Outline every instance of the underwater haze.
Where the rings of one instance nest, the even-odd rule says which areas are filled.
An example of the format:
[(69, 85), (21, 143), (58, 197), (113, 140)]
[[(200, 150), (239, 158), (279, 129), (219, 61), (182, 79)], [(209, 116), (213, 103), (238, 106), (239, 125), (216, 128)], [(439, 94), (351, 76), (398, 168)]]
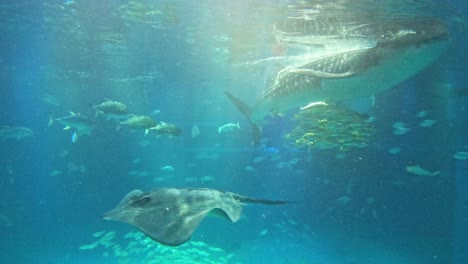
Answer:
[(468, 4), (461, 0), (320, 0), (300, 1), (276, 0), (200, 1), (163, 0), (3, 0), (0, 5), (0, 263), (128, 263), (193, 263), (428, 264), (468, 264), (468, 66), (467, 39)]

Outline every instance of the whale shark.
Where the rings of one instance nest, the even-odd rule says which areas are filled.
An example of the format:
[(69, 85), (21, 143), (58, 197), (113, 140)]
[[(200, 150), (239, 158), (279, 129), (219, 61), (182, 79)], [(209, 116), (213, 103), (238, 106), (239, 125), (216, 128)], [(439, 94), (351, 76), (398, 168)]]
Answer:
[[(295, 107), (300, 107), (316, 102), (334, 102), (375, 95), (394, 86), (416, 74), (429, 65), (435, 62), (448, 47), (448, 29), (442, 21), (434, 19), (416, 19), (410, 22), (397, 23), (391, 27), (376, 26), (375, 31), (383, 30), (380, 34), (375, 33), (374, 45), (368, 45), (356, 46), (351, 49), (328, 54), (314, 58), (299, 65), (290, 65), (279, 72), (267, 90), (252, 107), (242, 101), (231, 93), (226, 91), (225, 94), (247, 119), (252, 127), (255, 146), (259, 142), (261, 134), (261, 127), (265, 117), (272, 114), (282, 114)], [(366, 30), (370, 30), (370, 26), (366, 24)]]
[(409, 29), (416, 29), (421, 27), (425, 27), (425, 22), (432, 23), (430, 19), (421, 19), (417, 18), (411, 19), (401, 19), (374, 21), (364, 17), (356, 17), (352, 19), (345, 17), (325, 15), (319, 15), (307, 18), (301, 17), (294, 17), (285, 19), (275, 24), (273, 31), (277, 43), (291, 47), (297, 45), (312, 46), (315, 48), (322, 46), (333, 46), (333, 48), (342, 43), (346, 45), (351, 45), (356, 44), (367, 45), (381, 41), (402, 30)]
[(241, 218), (242, 206), (245, 203), (253, 203), (271, 205), (276, 205), (290, 203), (287, 201), (278, 201), (254, 198), (240, 195), (235, 193), (203, 188), (160, 188), (148, 192), (144, 192), (140, 190), (134, 190), (128, 193), (116, 207), (103, 215), (103, 219), (121, 221), (136, 227), (152, 239), (162, 244), (172, 246), (177, 246), (183, 244), (188, 241), (203, 219), (209, 214), (213, 214), (225, 217), (233, 222), (237, 222)]

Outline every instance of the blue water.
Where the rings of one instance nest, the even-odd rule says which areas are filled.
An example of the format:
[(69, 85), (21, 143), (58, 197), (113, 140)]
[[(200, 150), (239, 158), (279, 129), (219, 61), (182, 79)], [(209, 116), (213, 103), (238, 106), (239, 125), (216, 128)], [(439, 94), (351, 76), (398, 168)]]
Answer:
[[(34, 134), (21, 139), (5, 138), (0, 141), (0, 263), (369, 263), (468, 263), (468, 170), (468, 160), (453, 158), (456, 152), (468, 152), (467, 34), (467, 5), (462, 1), (357, 1), (346, 6), (346, 10), (357, 15), (388, 12), (388, 16), (432, 16), (447, 22), (450, 31), (449, 49), (438, 61), (399, 85), (376, 95), (374, 106), (365, 113), (374, 119), (375, 132), (365, 148), (353, 148), (345, 157), (337, 158), (334, 150), (296, 148), (284, 135), (294, 128), (294, 111), (282, 117), (268, 117), (263, 130), (264, 144), (260, 149), (251, 145), (252, 135), (247, 121), (223, 94), (228, 90), (252, 105), (270, 83), (276, 64), (247, 64), (285, 52), (276, 46), (272, 32), (273, 24), (293, 13), (294, 1), (122, 1), (21, 1), (0, 2), (0, 126), (28, 127)], [(224, 190), (259, 198), (294, 201), (282, 206), (246, 205), (240, 222), (234, 223), (218, 218), (205, 218), (188, 244), (172, 250), (140, 236), (125, 238), (134, 228), (126, 224), (101, 220), (102, 214), (112, 208), (132, 189), (150, 190), (159, 187), (200, 187)], [(115, 121), (97, 117), (92, 106), (103, 102), (106, 98), (125, 103), (130, 112), (177, 125), (184, 133), (177, 137), (159, 137), (118, 125)], [(48, 127), (49, 120), (68, 115), (72, 111), (97, 120), (92, 133), (72, 140), (73, 130), (66, 130), (56, 122)], [(110, 247), (100, 244), (90, 250), (82, 247), (100, 240), (99, 231), (116, 232)], [(312, 1), (309, 8), (325, 13), (337, 6), (328, 1)], [(416, 175), (406, 171), (407, 167), (417, 165), (430, 172), (441, 171), (437, 176)], [(240, 130), (218, 134), (218, 126), (239, 122)], [(397, 121), (411, 129), (405, 135), (395, 135), (392, 126)], [(436, 120), (435, 125), (424, 127), (419, 124), (425, 119)], [(191, 132), (195, 124), (201, 133), (194, 138)], [(165, 172), (160, 169), (169, 164), (174, 172)], [(402, 150), (393, 154), (388, 151), (397, 147)], [(426, 117), (417, 117), (424, 110)]]

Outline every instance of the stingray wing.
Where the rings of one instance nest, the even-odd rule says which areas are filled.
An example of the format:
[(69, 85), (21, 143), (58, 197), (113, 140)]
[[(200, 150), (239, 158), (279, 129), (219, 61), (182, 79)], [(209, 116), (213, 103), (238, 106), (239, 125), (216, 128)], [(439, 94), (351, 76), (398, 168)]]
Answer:
[(185, 211), (180, 207), (176, 207), (172, 206), (171, 208), (155, 208), (148, 210), (141, 211), (131, 224), (139, 229), (154, 240), (162, 244), (173, 246), (178, 246), (188, 241), (203, 219), (212, 210), (208, 209), (200, 211), (195, 209), (189, 209)]
[(104, 215), (104, 219), (109, 219), (121, 221), (134, 226), (139, 229), (154, 240), (166, 245), (175, 246), (182, 244), (189, 240), (193, 233), (207, 214), (214, 210), (221, 211), (233, 222), (237, 221), (240, 217), (242, 208), (238, 200), (231, 195), (232, 194), (209, 189), (186, 189), (164, 188), (145, 193), (133, 191), (128, 194), (117, 207)]

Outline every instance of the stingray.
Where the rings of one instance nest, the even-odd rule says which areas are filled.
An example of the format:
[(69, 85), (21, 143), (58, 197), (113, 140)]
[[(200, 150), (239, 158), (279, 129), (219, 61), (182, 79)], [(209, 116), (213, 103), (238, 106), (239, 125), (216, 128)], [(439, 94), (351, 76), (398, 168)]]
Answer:
[(242, 207), (243, 203), (255, 203), (271, 205), (275, 205), (289, 203), (288, 201), (278, 201), (252, 198), (240, 195), (235, 193), (203, 188), (185, 188), (181, 189), (173, 188), (159, 188), (146, 193), (139, 190), (134, 190), (127, 194), (117, 206), (117, 207), (104, 214), (103, 218), (109, 220), (115, 220), (127, 223), (137, 228), (154, 240), (162, 244), (172, 246), (177, 246), (183, 244), (188, 241), (205, 216), (209, 214), (221, 215), (233, 222), (237, 222), (241, 218)]

